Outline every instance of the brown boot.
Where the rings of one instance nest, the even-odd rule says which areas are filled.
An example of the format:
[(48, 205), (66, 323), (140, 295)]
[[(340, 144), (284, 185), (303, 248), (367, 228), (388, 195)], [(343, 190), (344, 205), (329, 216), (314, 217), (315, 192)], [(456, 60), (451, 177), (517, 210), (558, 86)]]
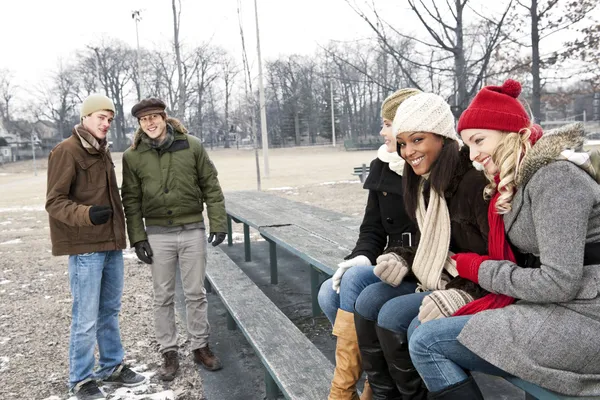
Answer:
[(365, 380), (363, 390), (360, 396), (360, 400), (372, 400), (373, 398), (373, 393), (369, 383), (368, 380)]
[(208, 344), (207, 346), (197, 349), (193, 350), (194, 357), (194, 361), (199, 364), (200, 364), (206, 369), (211, 371), (215, 371), (221, 369), (222, 367), (221, 363), (218, 357), (210, 350)]
[(362, 373), (361, 361), (354, 321), (354, 314), (349, 312), (338, 309), (335, 322), (333, 329), (333, 335), (337, 336), (336, 352), (335, 356), (336, 360), (336, 365), (329, 396), (329, 400), (360, 400), (356, 389), (356, 385)]
[(179, 368), (179, 360), (177, 351), (169, 351), (163, 354), (163, 363), (160, 369), (159, 374), (159, 379), (166, 381), (171, 381), (174, 379), (177, 372)]

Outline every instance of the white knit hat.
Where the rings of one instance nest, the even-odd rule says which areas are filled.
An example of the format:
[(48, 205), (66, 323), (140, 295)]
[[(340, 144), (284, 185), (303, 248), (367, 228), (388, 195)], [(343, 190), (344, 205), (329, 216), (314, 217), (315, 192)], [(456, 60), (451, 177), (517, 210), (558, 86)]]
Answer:
[(458, 137), (455, 130), (455, 121), (449, 105), (443, 98), (438, 95), (431, 93), (421, 93), (410, 97), (402, 102), (396, 111), (392, 126), (393, 131), (395, 135), (405, 132), (428, 132), (459, 141)]

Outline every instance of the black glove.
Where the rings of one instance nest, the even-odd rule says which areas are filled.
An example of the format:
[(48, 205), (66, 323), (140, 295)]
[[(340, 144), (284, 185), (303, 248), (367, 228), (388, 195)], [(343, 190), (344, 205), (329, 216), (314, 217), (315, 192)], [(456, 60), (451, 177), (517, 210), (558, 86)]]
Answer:
[(211, 232), (208, 238), (208, 243), (212, 243), (213, 246), (217, 246), (223, 242), (226, 237), (227, 234), (222, 232)]
[(99, 225), (107, 223), (113, 212), (110, 206), (99, 206), (93, 205), (89, 210), (89, 217), (93, 225)]
[(152, 258), (153, 252), (149, 243), (147, 240), (143, 240), (134, 244), (135, 249), (138, 259), (147, 264), (152, 264), (153, 262)]

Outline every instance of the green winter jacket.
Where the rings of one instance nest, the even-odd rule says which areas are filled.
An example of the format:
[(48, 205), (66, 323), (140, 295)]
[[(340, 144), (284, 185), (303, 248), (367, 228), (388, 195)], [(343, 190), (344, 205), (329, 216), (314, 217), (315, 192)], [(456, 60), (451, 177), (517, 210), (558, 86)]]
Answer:
[(126, 217), (128, 234), (131, 246), (140, 241), (147, 240), (143, 219), (146, 225), (173, 226), (202, 222), (204, 205), (206, 203), (211, 232), (227, 232), (225, 204), (224, 197), (217, 176), (217, 171), (201, 143), (197, 138), (187, 134), (185, 127), (176, 119), (168, 118), (167, 123), (174, 131), (174, 140), (170, 147), (160, 153), (141, 140), (141, 128), (136, 132), (133, 145), (123, 153), (123, 163), (122, 200)]

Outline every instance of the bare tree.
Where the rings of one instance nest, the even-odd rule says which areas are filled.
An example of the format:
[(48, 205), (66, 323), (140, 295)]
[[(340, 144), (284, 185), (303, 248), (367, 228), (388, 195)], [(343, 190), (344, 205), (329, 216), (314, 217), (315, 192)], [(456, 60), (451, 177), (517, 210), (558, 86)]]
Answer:
[[(469, 0), (458, 0), (442, 2), (431, 0), (407, 0), (410, 8), (418, 18), (428, 35), (428, 39), (420, 39), (403, 33), (382, 18), (373, 3), (370, 8), (372, 16), (368, 15), (350, 0), (346, 0), (347, 4), (366, 22), (375, 33), (381, 44), (396, 61), (411, 86), (423, 89), (426, 82), (434, 92), (443, 85), (445, 81), (455, 81), (452, 90), (455, 94), (454, 105), (455, 115), (460, 115), (472, 97), (480, 88), (489, 65), (490, 58), (503, 36), (502, 29), (513, 1), (509, 0), (503, 12), (496, 18), (491, 18), (478, 11), (469, 4)], [(388, 30), (393, 33), (394, 37), (413, 42), (416, 50), (408, 54), (398, 51), (392, 38), (388, 34)]]
[(181, 17), (181, 0), (172, 0), (173, 21), (174, 35), (174, 44), (175, 60), (177, 69), (178, 77), (177, 106), (176, 115), (182, 120), (184, 119), (186, 109), (185, 88), (184, 77), (181, 54), (181, 47), (179, 38)]
[(229, 134), (231, 130), (230, 125), (230, 117), (229, 113), (231, 96), (236, 78), (240, 71), (236, 62), (230, 54), (223, 52), (220, 59), (221, 76), (224, 86), (224, 116), (223, 121), (225, 136), (225, 148), (229, 148)]
[(80, 101), (78, 94), (80, 89), (77, 69), (71, 66), (65, 66), (61, 61), (55, 73), (53, 73), (49, 81), (43, 84), (37, 91), (38, 105), (32, 111), (36, 120), (48, 119), (55, 123), (58, 131), (64, 139), (70, 136), (72, 126), (77, 114), (75, 110)]
[(2, 69), (0, 72), (0, 117), (9, 123), (11, 120), (12, 105), (11, 103), (17, 91), (18, 87), (14, 85), (12, 73), (6, 69)]
[[(531, 48), (532, 105), (532, 113), (536, 121), (541, 121), (542, 70), (554, 66), (559, 59), (558, 52), (553, 52), (543, 56), (540, 50), (541, 43), (545, 39), (569, 28), (585, 18), (597, 5), (597, 0), (582, 0), (574, 2), (561, 2), (557, 0), (517, 0), (517, 4), (526, 10), (527, 18), (530, 22), (530, 28), (529, 42), (516, 38), (512, 39), (518, 46)], [(513, 31), (519, 35), (521, 29), (517, 28)], [(519, 25), (523, 21), (518, 20)]]

